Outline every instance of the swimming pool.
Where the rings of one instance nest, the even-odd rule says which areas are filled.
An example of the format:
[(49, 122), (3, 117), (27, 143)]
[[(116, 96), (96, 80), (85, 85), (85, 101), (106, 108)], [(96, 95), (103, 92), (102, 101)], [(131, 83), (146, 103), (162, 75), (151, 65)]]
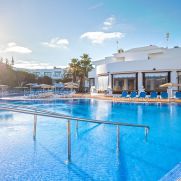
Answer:
[(141, 124), (149, 125), (151, 129), (147, 141), (144, 138), (144, 130), (139, 128), (120, 127), (120, 150), (117, 149), (116, 134), (116, 127), (107, 125), (99, 125), (91, 123), (79, 123), (79, 128), (77, 132), (75, 128), (77, 126), (72, 122), (72, 159), (71, 163), (67, 164), (67, 148), (66, 121), (58, 119), (38, 116), (37, 133), (37, 138), (34, 142), (32, 138), (33, 122), (33, 116), (16, 113), (1, 111), (0, 118), (0, 180), (95, 180), (141, 180), (154, 181), (160, 178), (181, 161), (181, 106), (176, 104), (158, 104), (136, 103), (117, 103), (109, 101), (96, 100), (92, 99), (71, 99), (67, 100), (43, 101), (11, 101), (7, 103), (23, 105), (29, 105), (44, 109), (78, 117)]

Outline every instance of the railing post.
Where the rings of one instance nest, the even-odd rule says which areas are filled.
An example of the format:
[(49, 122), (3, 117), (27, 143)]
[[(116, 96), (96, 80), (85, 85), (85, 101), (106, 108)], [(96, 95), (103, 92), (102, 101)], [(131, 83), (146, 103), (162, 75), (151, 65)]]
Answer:
[(67, 137), (68, 135), (67, 142), (68, 156), (68, 162), (72, 161), (71, 160), (71, 127), (70, 120), (68, 120), (67, 125)]
[(35, 112), (34, 117), (34, 123), (33, 136), (34, 141), (36, 138), (36, 134), (37, 120), (37, 116)]
[(76, 130), (78, 130), (78, 119), (76, 122)]
[(79, 125), (78, 120), (76, 120), (76, 127), (75, 134), (77, 138), (78, 136), (78, 125), (79, 127), (78, 123)]
[(120, 149), (120, 127), (121, 126), (117, 125), (117, 149), (118, 153)]
[(147, 142), (147, 138), (149, 130), (146, 126), (145, 131), (145, 138)]

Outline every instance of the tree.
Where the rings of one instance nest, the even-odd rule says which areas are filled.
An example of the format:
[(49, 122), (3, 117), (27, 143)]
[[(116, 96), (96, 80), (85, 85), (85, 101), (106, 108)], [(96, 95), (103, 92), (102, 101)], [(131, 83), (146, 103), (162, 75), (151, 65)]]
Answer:
[(12, 56), (11, 65), (14, 66), (14, 58)]
[(9, 61), (6, 57), (5, 61), (6, 65), (9, 65)]
[(15, 84), (21, 87), (25, 86), (27, 83), (35, 83), (36, 82), (36, 78), (34, 74), (32, 74), (22, 71), (16, 71), (16, 81), (17, 83)]
[(88, 72), (90, 72), (93, 68), (91, 61), (91, 59), (88, 54), (84, 54), (81, 56), (80, 65), (81, 63), (81, 68), (85, 77), (88, 77)]
[(80, 63), (81, 69), (80, 84), (80, 91), (82, 92), (84, 90), (85, 82), (86, 78), (88, 78), (88, 72), (90, 72), (93, 68), (91, 61), (91, 59), (88, 54), (84, 54), (79, 58), (81, 58)]
[(50, 77), (46, 76), (42, 77), (38, 77), (38, 83), (41, 84), (46, 84), (51, 85), (52, 83), (52, 79)]
[(80, 62), (77, 58), (73, 58), (72, 57), (71, 62), (69, 65), (69, 70), (72, 75), (72, 78), (73, 82), (76, 82), (77, 76), (79, 76), (80, 66)]
[(8, 64), (4, 63), (1, 61), (0, 62), (0, 84), (5, 84), (10, 86), (14, 86), (16, 83), (16, 77), (15, 72)]
[(65, 69), (62, 77), (59, 81), (58, 79), (58, 82), (66, 83), (72, 81), (72, 75), (69, 69)]
[(11, 65), (4, 63), (1, 61), (0, 62), (0, 84), (4, 84), (9, 86), (10, 87), (20, 86), (24, 86), (25, 84), (30, 82), (34, 83), (36, 82), (36, 78), (35, 75), (22, 71), (17, 71), (13, 70)]
[(3, 58), (1, 56), (0, 61), (0, 63), (3, 63)]
[(25, 72), (21, 71), (17, 71), (16, 74), (17, 82), (19, 87), (23, 87), (27, 82), (26, 81), (26, 76)]
[(76, 82), (78, 77), (79, 85), (79, 91), (84, 91), (85, 81), (87, 77), (88, 79), (88, 72), (92, 70), (93, 68), (91, 61), (91, 59), (88, 54), (83, 54), (80, 58), (80, 60), (79, 60), (76, 58), (71, 59), (71, 63), (69, 65), (69, 70), (72, 76), (73, 83), (74, 82)]

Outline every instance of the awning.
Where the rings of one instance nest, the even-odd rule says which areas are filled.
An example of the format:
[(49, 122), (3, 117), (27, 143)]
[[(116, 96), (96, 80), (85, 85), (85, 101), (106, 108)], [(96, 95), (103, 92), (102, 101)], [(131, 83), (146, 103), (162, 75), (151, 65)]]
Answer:
[(23, 87), (19, 86), (21, 87), (13, 87), (16, 89), (28, 89), (28, 87)]
[(56, 88), (63, 88), (64, 86), (64, 84), (62, 83), (55, 83), (54, 86)]
[(156, 73), (145, 73), (145, 77), (151, 77), (149, 78), (154, 77), (167, 77), (168, 76), (168, 72), (158, 72)]
[(65, 88), (74, 89), (78, 89), (79, 88), (79, 84), (71, 82), (67, 82), (69, 83), (65, 83), (64, 86)]
[(8, 88), (8, 85), (0, 85), (0, 89), (4, 89)]
[(40, 84), (40, 88), (45, 89), (49, 89), (54, 88), (54, 86), (46, 84)]
[(161, 87), (180, 87), (181, 85), (181, 84), (171, 83), (172, 82), (168, 83), (166, 83), (159, 86)]
[(134, 73), (130, 73), (132, 74), (117, 74), (113, 75), (113, 78), (135, 78), (136, 76), (136, 74)]
[(32, 87), (31, 86), (39, 85), (36, 83), (29, 83), (25, 85)]

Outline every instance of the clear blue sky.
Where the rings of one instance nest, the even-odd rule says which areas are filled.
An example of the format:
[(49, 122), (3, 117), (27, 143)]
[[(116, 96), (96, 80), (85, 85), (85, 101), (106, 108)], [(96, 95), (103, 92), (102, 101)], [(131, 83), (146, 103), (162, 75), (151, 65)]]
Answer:
[(181, 0), (99, 0), (13, 0), (0, 0), (0, 56), (9, 58), (14, 57), (16, 63), (26, 67), (32, 65), (32, 67), (41, 66), (66, 66), (72, 57), (78, 57), (84, 53), (88, 53), (94, 60), (100, 59), (113, 54), (117, 48), (116, 41), (119, 41), (118, 48), (129, 49), (135, 47), (153, 44), (160, 46), (166, 46), (165, 33), (170, 32), (169, 48), (176, 45), (181, 45)]

